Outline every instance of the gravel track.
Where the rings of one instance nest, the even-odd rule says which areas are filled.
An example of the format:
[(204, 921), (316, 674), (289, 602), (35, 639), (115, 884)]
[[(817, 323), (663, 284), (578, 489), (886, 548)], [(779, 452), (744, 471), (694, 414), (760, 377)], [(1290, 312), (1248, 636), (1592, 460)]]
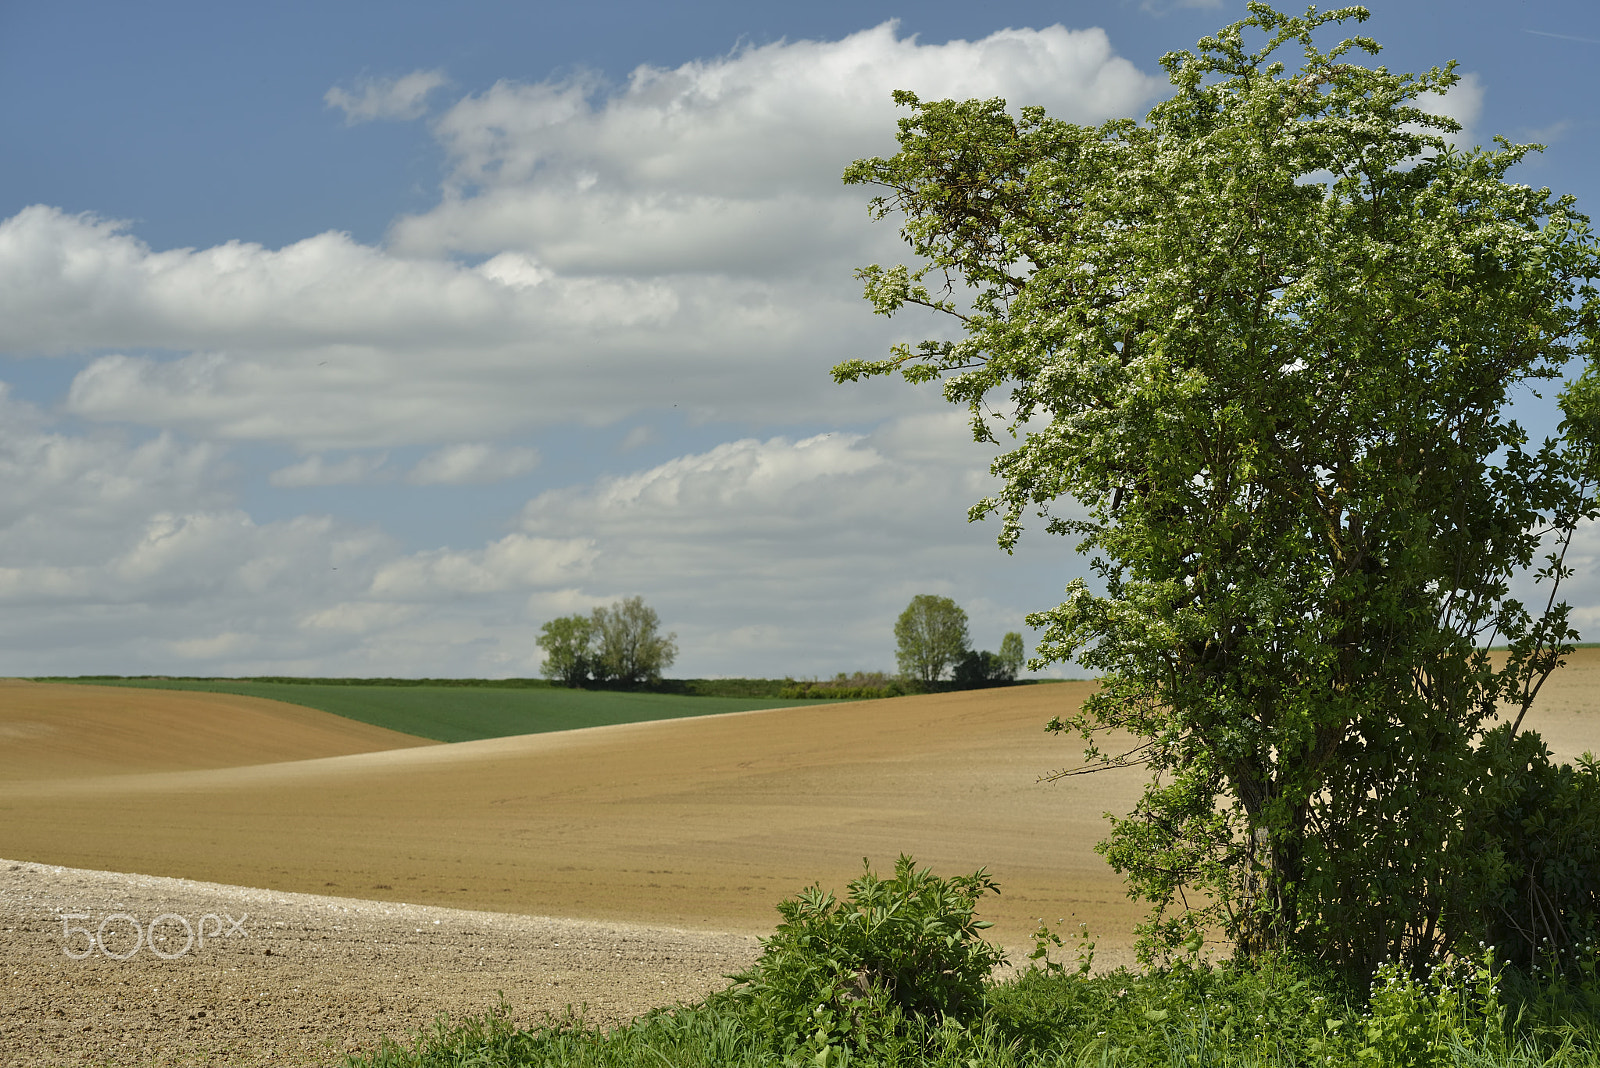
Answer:
[[(350, 899), (0, 860), (0, 1066), (89, 1065), (339, 1065), (347, 1053), (371, 1052), (385, 1036), (402, 1040), (437, 1019), (490, 1011), (504, 998), (513, 1022), (526, 1026), (583, 1006), (591, 1023), (616, 1024), (656, 1007), (700, 998), (755, 959), (759, 945), (747, 935), (515, 915)], [(158, 955), (143, 941), (128, 960), (110, 959), (135, 947), (132, 923), (120, 917), (106, 922), (103, 945), (82, 960), (69, 956), (90, 947), (86, 934), (63, 937), (66, 926), (95, 930), (114, 913), (130, 914), (146, 926), (163, 913), (182, 918), (207, 937), (190, 943), (179, 919), (167, 918), (156, 929)]]

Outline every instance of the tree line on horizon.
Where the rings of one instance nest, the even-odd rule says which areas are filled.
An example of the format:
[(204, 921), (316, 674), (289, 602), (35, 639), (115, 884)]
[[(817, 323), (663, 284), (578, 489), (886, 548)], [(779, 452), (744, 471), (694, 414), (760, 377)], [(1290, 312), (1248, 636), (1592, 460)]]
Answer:
[[(1026, 656), (1020, 631), (1005, 633), (998, 653), (971, 648), (966, 612), (947, 596), (915, 595), (894, 626), (898, 677), (890, 679), (878, 673), (843, 675), (829, 682), (798, 683), (786, 679), (785, 696), (808, 697), (835, 696), (880, 697), (945, 688), (970, 689), (1014, 683)], [(659, 614), (636, 595), (590, 611), (552, 619), (543, 625), (536, 645), (546, 654), (541, 669), (542, 677), (569, 687), (640, 688), (658, 686), (677, 655), (676, 633), (661, 634)]]

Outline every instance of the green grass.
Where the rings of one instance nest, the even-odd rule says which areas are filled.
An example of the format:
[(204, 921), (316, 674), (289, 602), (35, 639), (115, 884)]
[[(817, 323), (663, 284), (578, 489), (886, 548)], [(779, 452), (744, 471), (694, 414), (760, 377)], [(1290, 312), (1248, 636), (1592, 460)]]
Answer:
[(1306, 967), (1270, 962), (1254, 968), (1180, 966), (1094, 977), (1034, 970), (990, 988), (988, 1010), (971, 1022), (919, 1022), (900, 1035), (862, 1050), (820, 1045), (800, 1034), (780, 1050), (765, 1042), (732, 996), (717, 993), (703, 1003), (665, 1008), (606, 1031), (570, 1014), (527, 1029), (512, 1025), (507, 1007), (454, 1023), (442, 1020), (407, 1043), (387, 1042), (369, 1055), (347, 1058), (348, 1068), (533, 1068), (675, 1068), (739, 1066), (978, 1068), (1074, 1068), (1080, 1066), (1231, 1068), (1366, 1066), (1373, 1068), (1593, 1068), (1600, 1065), (1600, 1033), (1592, 1010), (1574, 1015), (1553, 1012), (1536, 998), (1502, 1015), (1436, 991), (1397, 1007), (1392, 998), (1349, 999)]
[[(371, 1055), (347, 1057), (347, 1068), (530, 1068), (689, 1068), (697, 1066), (992, 1068), (1066, 1068), (1089, 1065), (1135, 1068), (1333, 1068), (1600, 1068), (1600, 955), (1589, 942), (1526, 977), (1483, 947), (1476, 958), (1443, 958), (1422, 976), (1385, 964), (1367, 987), (1349, 989), (1324, 963), (1289, 953), (1214, 964), (1193, 958), (1145, 970), (1092, 975), (1093, 947), (1083, 926), (1076, 947), (1041, 925), (1028, 969), (1001, 983), (984, 979), (997, 955), (971, 920), (976, 900), (996, 888), (983, 874), (941, 879), (902, 855), (890, 880), (866, 870), (840, 898), (815, 887), (779, 905), (783, 920), (753, 966), (698, 1004), (658, 1009), (610, 1031), (591, 1026), (572, 1011), (528, 1029), (512, 1025), (510, 1005), (457, 1022), (443, 1019), (405, 1044), (386, 1040)], [(1076, 968), (1051, 958), (1060, 951), (1076, 951)]]
[(453, 680), (429, 680), (417, 685), (373, 681), (319, 680), (315, 682), (220, 679), (84, 678), (37, 680), (237, 694), (297, 704), (388, 729), (443, 742), (456, 742), (605, 725), (690, 717), (730, 712), (794, 706), (795, 701), (775, 698), (694, 696), (635, 692), (575, 690), (541, 684), (542, 680), (521, 680), (521, 686), (463, 685)]

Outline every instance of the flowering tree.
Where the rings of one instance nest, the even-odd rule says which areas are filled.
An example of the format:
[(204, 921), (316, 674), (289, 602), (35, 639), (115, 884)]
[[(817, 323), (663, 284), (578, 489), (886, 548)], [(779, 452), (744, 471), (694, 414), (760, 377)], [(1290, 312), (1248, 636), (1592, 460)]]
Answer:
[[(1145, 118), (1079, 127), (999, 100), (926, 102), (903, 91), (898, 155), (854, 162), (845, 181), (879, 186), (874, 215), (899, 214), (916, 263), (857, 272), (880, 314), (918, 305), (955, 320), (958, 336), (835, 367), (839, 381), (899, 372), (910, 383), (943, 379), (946, 398), (969, 408), (978, 440), (1013, 443), (993, 464), (1002, 488), (971, 511), (1003, 518), (1002, 547), (1013, 546), (1028, 512), (1077, 541), (1105, 592), (1075, 581), (1060, 606), (1029, 618), (1045, 631), (1034, 665), (1075, 657), (1103, 679), (1097, 695), (1050, 726), (1089, 738), (1089, 768), (1143, 764), (1153, 776), (1136, 810), (1117, 820), (1101, 851), (1153, 907), (1146, 948), (1174, 945), (1220, 927), (1245, 951), (1302, 943), (1360, 973), (1388, 954), (1427, 954), (1445, 940), (1463, 793), (1483, 765), (1484, 731), (1501, 701), (1517, 721), (1576, 636), (1555, 593), (1575, 525), (1596, 514), (1592, 491), (1600, 392), (1592, 367), (1562, 389), (1562, 436), (1533, 445), (1506, 410), (1513, 389), (1559, 378), (1573, 358), (1593, 359), (1597, 326), (1597, 243), (1571, 198), (1513, 183), (1506, 175), (1535, 145), (1456, 150), (1457, 123), (1418, 106), (1457, 82), (1452, 66), (1404, 76), (1350, 61), (1379, 47), (1363, 36), (1320, 50), (1316, 30), (1368, 14), (1358, 7), (1295, 18), (1254, 2), (1248, 18), (1162, 60), (1174, 92)], [(1510, 595), (1510, 581), (1543, 555), (1541, 601), (1530, 607)], [(1131, 751), (1103, 753), (1093, 741), (1109, 729), (1137, 738)], [(1294, 70), (1277, 57), (1292, 47), (1303, 54)]]

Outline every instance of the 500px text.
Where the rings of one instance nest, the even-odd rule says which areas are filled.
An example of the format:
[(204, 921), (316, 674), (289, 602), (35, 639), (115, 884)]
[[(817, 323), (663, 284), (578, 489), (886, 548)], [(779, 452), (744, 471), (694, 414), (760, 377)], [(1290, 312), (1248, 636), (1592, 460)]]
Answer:
[[(172, 913), (159, 914), (144, 928), (136, 916), (125, 912), (115, 912), (102, 917), (97, 928), (71, 925), (71, 921), (92, 919), (90, 914), (62, 914), (64, 953), (69, 959), (82, 960), (92, 955), (97, 947), (104, 956), (117, 960), (129, 960), (146, 947), (159, 958), (169, 960), (184, 956), (193, 948), (204, 949), (207, 938), (249, 937), (243, 926), (248, 912), (236, 920), (229, 914), (205, 913), (194, 926), (183, 916)], [(184, 937), (181, 948), (171, 949), (180, 930)], [(224, 917), (229, 925), (224, 929)]]

